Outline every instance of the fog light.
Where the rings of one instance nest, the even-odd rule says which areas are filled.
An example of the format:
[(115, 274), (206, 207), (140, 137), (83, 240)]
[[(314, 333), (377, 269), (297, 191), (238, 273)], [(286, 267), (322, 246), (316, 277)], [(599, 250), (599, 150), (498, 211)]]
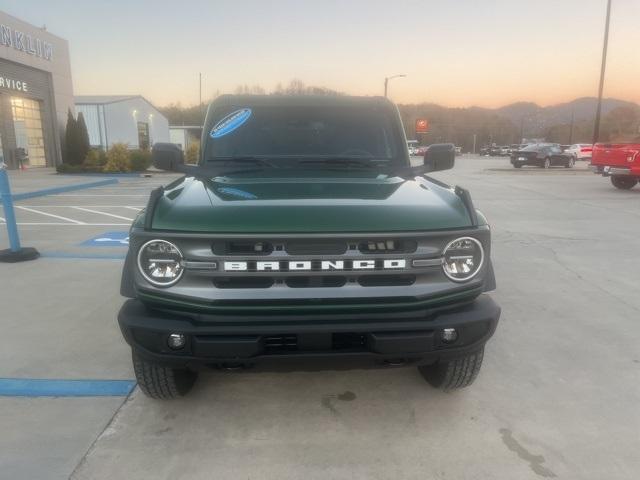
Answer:
[(178, 350), (183, 348), (186, 343), (186, 339), (185, 335), (181, 334), (173, 333), (168, 336), (167, 343), (169, 347), (174, 350)]
[(447, 344), (454, 343), (458, 338), (458, 333), (456, 329), (454, 328), (446, 328), (442, 330), (442, 341), (445, 343), (449, 343)]

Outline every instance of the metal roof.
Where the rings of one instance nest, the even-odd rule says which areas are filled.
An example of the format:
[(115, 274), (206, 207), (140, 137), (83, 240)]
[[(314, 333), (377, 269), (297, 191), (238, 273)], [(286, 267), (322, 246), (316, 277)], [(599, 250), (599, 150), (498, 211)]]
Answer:
[(78, 95), (74, 97), (74, 104), (79, 105), (103, 105), (121, 102), (130, 100), (139, 99), (143, 100), (145, 102), (160, 114), (162, 115), (162, 112), (153, 104), (141, 95)]
[(79, 95), (74, 97), (74, 102), (77, 104), (101, 104), (114, 103), (137, 98), (144, 98), (140, 95)]

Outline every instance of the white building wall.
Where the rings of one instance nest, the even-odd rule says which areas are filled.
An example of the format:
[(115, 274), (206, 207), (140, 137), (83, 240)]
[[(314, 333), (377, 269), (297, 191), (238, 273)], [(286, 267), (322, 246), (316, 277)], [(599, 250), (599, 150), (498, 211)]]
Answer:
[(137, 122), (144, 122), (149, 124), (150, 145), (152, 145), (157, 142), (169, 142), (169, 131), (168, 120), (157, 110), (142, 98), (133, 98), (133, 99), (106, 104), (104, 105), (106, 124), (107, 140), (109, 147), (115, 143), (125, 143), (131, 148), (139, 148), (138, 137)]
[(157, 142), (169, 142), (170, 138), (168, 120), (161, 113), (145, 100), (142, 97), (102, 104), (76, 104), (77, 111), (82, 111), (86, 121), (91, 145), (107, 148), (116, 143), (124, 143), (131, 149), (139, 148), (137, 122), (143, 122), (149, 124), (149, 136), (151, 145)]
[(89, 105), (81, 104), (76, 106), (77, 114), (82, 113), (87, 127), (91, 147), (100, 147), (105, 148), (106, 144), (104, 122), (101, 105)]
[(172, 143), (180, 146), (182, 150), (185, 150), (187, 146), (187, 132), (184, 128), (176, 127), (170, 127), (170, 143)]

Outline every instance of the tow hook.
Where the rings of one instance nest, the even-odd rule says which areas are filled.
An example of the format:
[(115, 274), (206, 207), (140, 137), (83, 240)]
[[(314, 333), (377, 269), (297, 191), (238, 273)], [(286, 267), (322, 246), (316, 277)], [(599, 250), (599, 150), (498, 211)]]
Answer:
[(218, 367), (223, 370), (228, 371), (236, 371), (243, 370), (247, 368), (247, 365), (240, 363), (234, 364), (236, 363), (227, 363), (223, 364), (219, 364)]
[(398, 367), (406, 365), (406, 360), (401, 358), (397, 358), (399, 359), (386, 359), (382, 362), (387, 366), (392, 367)]

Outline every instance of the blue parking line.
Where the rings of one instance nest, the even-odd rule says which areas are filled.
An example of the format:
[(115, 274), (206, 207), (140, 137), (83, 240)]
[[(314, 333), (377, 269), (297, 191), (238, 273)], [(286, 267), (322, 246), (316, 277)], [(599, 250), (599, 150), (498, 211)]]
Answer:
[(37, 397), (83, 397), (106, 396), (128, 396), (135, 386), (135, 381), (129, 380), (73, 380), (51, 379), (32, 379), (0, 378), (0, 396)]
[(87, 254), (83, 253), (61, 252), (40, 252), (40, 257), (43, 258), (70, 259), (87, 259), (110, 260), (124, 260), (126, 256), (125, 254)]
[(84, 189), (104, 186), (119, 183), (117, 177), (104, 180), (72, 185), (51, 188), (29, 192), (20, 193), (11, 195), (14, 201), (15, 201), (33, 198), (42, 196), (51, 195)]
[(86, 172), (82, 173), (66, 173), (61, 175), (73, 176), (82, 177), (100, 177), (129, 178), (141, 178), (145, 175), (147, 175), (150, 173), (120, 173), (116, 172), (110, 173), (105, 172), (95, 173)]

